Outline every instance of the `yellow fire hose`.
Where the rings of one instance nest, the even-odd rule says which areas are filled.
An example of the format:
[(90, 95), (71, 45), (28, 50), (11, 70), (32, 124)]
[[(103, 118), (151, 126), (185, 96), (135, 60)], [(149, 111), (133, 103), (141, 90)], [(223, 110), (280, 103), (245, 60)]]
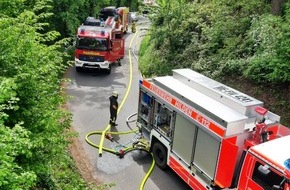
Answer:
[[(122, 158), (129, 152), (136, 150), (140, 150), (145, 151), (151, 155), (153, 160), (151, 166), (143, 179), (140, 185), (139, 190), (143, 190), (145, 184), (150, 175), (153, 170), (155, 165), (155, 161), (152, 153), (149, 152), (149, 145), (147, 141), (143, 138), (140, 138), (139, 140), (132, 145), (128, 147), (122, 146), (123, 149), (117, 150), (116, 152), (116, 150), (104, 147), (102, 147), (104, 151), (109, 152), (118, 156), (121, 158)], [(104, 134), (104, 131), (93, 131), (95, 132), (88, 133), (86, 136), (86, 142), (92, 146), (99, 149), (100, 147), (99, 145), (92, 143), (89, 139), (90, 136), (95, 135), (100, 135)], [(135, 130), (126, 131), (122, 132), (105, 132), (108, 134), (126, 134), (135, 133), (139, 131), (139, 129), (135, 129)], [(128, 120), (127, 123), (128, 125)]]
[[(109, 130), (111, 126), (109, 123), (103, 131), (94, 131), (87, 134), (85, 138), (86, 142), (90, 145), (98, 149), (99, 150), (99, 154), (100, 158), (102, 156), (102, 152), (103, 150), (119, 156), (122, 157), (127, 153), (131, 151), (138, 150), (146, 151), (147, 152), (151, 154), (153, 160), (150, 168), (140, 184), (140, 190), (143, 190), (145, 184), (150, 175), (153, 170), (155, 165), (155, 161), (153, 155), (149, 151), (149, 146), (146, 140), (142, 139), (142, 138), (133, 145), (129, 147), (125, 147), (123, 146), (124, 149), (119, 149), (122, 151), (118, 151), (109, 148), (103, 147), (104, 140), (105, 138), (105, 134), (121, 134), (119, 135), (126, 134), (135, 133), (139, 131), (139, 129), (121, 132), (110, 132)], [(132, 80), (132, 64), (131, 51), (129, 51), (130, 72), (130, 75), (129, 84), (124, 97), (118, 109), (117, 114), (118, 114), (126, 100), (128, 95), (131, 88)], [(93, 135), (101, 135), (101, 137), (99, 145), (92, 143), (89, 139), (90, 135), (91, 137)], [(136, 30), (136, 32), (130, 42), (129, 48), (131, 49), (131, 47), (132, 43), (138, 32), (138, 30)], [(128, 120), (127, 123), (128, 125)]]
[[(88, 133), (85, 138), (86, 142), (92, 146), (99, 149), (100, 151), (101, 146), (93, 143), (89, 140), (89, 137), (93, 135), (101, 135), (105, 132), (104, 131), (93, 131), (95, 132)], [(136, 130), (132, 130), (123, 132), (106, 132), (108, 134), (127, 134), (134, 133), (140, 130), (137, 129)], [(114, 149), (110, 149), (108, 148), (102, 147), (102, 149), (108, 152), (115, 154), (117, 154), (115, 150)], [(132, 147), (129, 147), (124, 150), (125, 151), (126, 151), (130, 149)], [(100, 158), (102, 155), (99, 154)]]

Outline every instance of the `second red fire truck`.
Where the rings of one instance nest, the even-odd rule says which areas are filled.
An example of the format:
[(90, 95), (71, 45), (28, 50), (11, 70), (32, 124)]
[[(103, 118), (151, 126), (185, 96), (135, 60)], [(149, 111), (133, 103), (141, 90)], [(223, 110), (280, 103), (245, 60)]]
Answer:
[(169, 167), (173, 169), (192, 189), (201, 190), (233, 189), (246, 190), (290, 190), (290, 129), (279, 123), (280, 117), (264, 108), (262, 102), (256, 99), (220, 83), (189, 69), (178, 69), (173, 71), (173, 75), (140, 80), (139, 104), (137, 118), (137, 124), (150, 145), (150, 149), (158, 166), (162, 169)]
[(111, 71), (111, 63), (120, 63), (124, 56), (125, 44), (123, 37), (123, 33), (125, 33), (128, 29), (128, 17), (129, 9), (125, 7), (121, 7), (117, 9), (110, 7), (102, 10), (100, 19), (96, 19), (92, 17), (88, 17), (85, 23), (78, 28), (77, 35), (76, 47), (75, 56), (75, 67), (78, 72), (82, 70), (87, 68), (104, 70), (109, 74)]

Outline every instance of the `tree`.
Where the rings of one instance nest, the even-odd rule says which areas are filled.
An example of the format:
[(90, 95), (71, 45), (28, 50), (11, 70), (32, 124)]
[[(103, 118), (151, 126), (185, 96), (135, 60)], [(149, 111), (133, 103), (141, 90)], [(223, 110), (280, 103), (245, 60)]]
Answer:
[(281, 15), (282, 11), (283, 0), (271, 0), (271, 14), (279, 16), (277, 15)]
[[(280, 97), (276, 104), (282, 104), (285, 106), (269, 106), (272, 107), (279, 107), (277, 113), (281, 115), (285, 120), (290, 121), (290, 118), (284, 113), (289, 113), (289, 106), (284, 104), (290, 99), (285, 96), (281, 95), (282, 89), (289, 89), (290, 77), (289, 51), (290, 47), (289, 38), (290, 31), (289, 27), (290, 21), (290, 1), (285, 1), (281, 4), (283, 1), (272, 1), (272, 9), (281, 9), (280, 15), (276, 15), (270, 14), (271, 5), (269, 0), (264, 1), (256, 0), (249, 1), (245, 0), (234, 1), (220, 0), (192, 1), (194, 2), (185, 1), (182, 6), (178, 6), (179, 0), (175, 0), (168, 2), (160, 1), (156, 13), (153, 17), (149, 35), (141, 46), (140, 69), (143, 75), (148, 77), (158, 75), (171, 74), (171, 69), (187, 67), (191, 68), (206, 75), (219, 80), (239, 77), (241, 80), (249, 82), (254, 85), (265, 85), (271, 89), (276, 89), (279, 85), (280, 89), (276, 91), (277, 97)], [(170, 7), (164, 3), (175, 5)], [(179, 10), (182, 10), (181, 15)]]
[(8, 127), (4, 125), (10, 116), (6, 113), (18, 109), (17, 103), (19, 100), (16, 93), (17, 89), (17, 85), (13, 79), (11, 78), (0, 77), (0, 129), (0, 188), (5, 190), (6, 189), (29, 189), (35, 186), (36, 179), (36, 175), (32, 170), (27, 170), (18, 163), (17, 160), (20, 157), (24, 157), (28, 158), (32, 156), (31, 148), (32, 144), (29, 138), (30, 132), (22, 127), (20, 123), (12, 127)]
[[(14, 5), (18, 3), (19, 7), (25, 7), (22, 12), (16, 15), (0, 10), (0, 12), (6, 14), (0, 17), (0, 48), (1, 52), (0, 61), (1, 70), (0, 71), (0, 140), (0, 189), (30, 189), (34, 187), (50, 189), (60, 189), (64, 186), (69, 189), (76, 188), (82, 189), (86, 184), (79, 178), (70, 174), (66, 168), (72, 168), (73, 164), (66, 152), (68, 142), (68, 137), (73, 134), (64, 131), (70, 127), (71, 115), (61, 108), (66, 98), (62, 95), (61, 77), (67, 65), (63, 63), (63, 53), (59, 51), (61, 48), (61, 42), (55, 43), (59, 33), (55, 31), (43, 31), (44, 27), (49, 27), (49, 23), (41, 22), (50, 16), (48, 1), (37, 0), (34, 5), (30, 4), (26, 5), (26, 1), (11, 0), (8, 5)], [(6, 2), (0, 1), (1, 8), (6, 8)], [(66, 175), (61, 175), (59, 170), (66, 170)], [(68, 180), (61, 180), (65, 178), (70, 178), (69, 183)]]

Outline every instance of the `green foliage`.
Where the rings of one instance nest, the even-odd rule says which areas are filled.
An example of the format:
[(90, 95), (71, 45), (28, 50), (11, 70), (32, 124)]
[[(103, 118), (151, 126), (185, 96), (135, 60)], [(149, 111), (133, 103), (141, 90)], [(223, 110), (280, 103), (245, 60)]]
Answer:
[(63, 45), (62, 41), (55, 43), (60, 34), (54, 30), (46, 31), (49, 24), (43, 21), (47, 20), (52, 15), (44, 10), (50, 10), (49, 1), (45, 1), (37, 0), (34, 5), (29, 3), (16, 1), (9, 1), (12, 6), (15, 2), (21, 7), (26, 7), (25, 11), (15, 15), (8, 13), (4, 16), (0, 18), (0, 49), (1, 51), (0, 62), (1, 69), (0, 74), (1, 81), (0, 86), (0, 148), (0, 189), (30, 189), (36, 187), (39, 189), (86, 189), (86, 184), (80, 177), (67, 151), (68, 139), (73, 135), (65, 131), (70, 127), (71, 115), (60, 108), (65, 102), (65, 98), (62, 94), (61, 79), (63, 73), (67, 67), (63, 62), (63, 53), (59, 51)]
[[(254, 1), (238, 0), (229, 1), (222, 0), (186, 1), (182, 2), (178, 0), (167, 1), (159, 0), (159, 6), (155, 10), (151, 10), (151, 19), (152, 23), (149, 35), (141, 45), (140, 60), (140, 69), (143, 75), (148, 76), (171, 74), (171, 69), (188, 67), (213, 78), (218, 79), (239, 78), (240, 80), (263, 86), (264, 85), (271, 89), (278, 87), (283, 89), (289, 89), (290, 79), (290, 65), (289, 61), (290, 41), (290, 1), (284, 1), (283, 8), (281, 16), (274, 16), (270, 14), (270, 1), (252, 0)], [(282, 106), (271, 102), (271, 109), (276, 109), (278, 114), (282, 116), (289, 124), (289, 106)], [(279, 95), (277, 101), (289, 102), (289, 96), (285, 95), (287, 92), (281, 94), (278, 89), (274, 91)], [(261, 98), (265, 98), (266, 105), (268, 100), (263, 93)]]
[[(144, 56), (140, 58), (139, 63), (140, 61), (139, 66), (141, 71), (143, 75), (143, 76), (147, 77), (150, 76), (154, 76), (160, 74), (161, 71), (159, 65), (160, 67), (162, 59), (157, 59), (160, 56), (156, 55), (159, 53), (156, 51), (154, 51), (154, 49), (152, 45), (151, 45), (146, 48), (146, 55), (152, 55), (152, 57), (148, 56)], [(155, 59), (152, 59), (153, 56)], [(146, 63), (147, 64), (142, 64), (142, 63)]]
[[(0, 119), (4, 119), (7, 114), (5, 114), (5, 111), (10, 110), (17, 110), (17, 108), (18, 108), (16, 104), (19, 99), (16, 96), (16, 92), (17, 86), (12, 78), (1, 77), (0, 75), (0, 93), (1, 91), (0, 98)], [(3, 124), (2, 121), (0, 124)]]
[(26, 0), (12, 0), (14, 1), (6, 0), (1, 0), (0, 3), (0, 11), (1, 9), (0, 17), (4, 16), (8, 16), (15, 17), (23, 11), (25, 7), (24, 5), (24, 1)]
[(290, 24), (285, 23), (281, 17), (277, 17), (272, 15), (264, 15), (260, 17), (253, 20), (251, 29), (248, 32), (247, 40), (251, 42), (253, 47), (252, 51), (255, 52), (251, 57), (248, 57), (249, 61), (249, 65), (245, 71), (245, 76), (246, 76), (258, 82), (264, 82), (262, 81), (279, 83), (280, 82), (289, 82), (290, 78), (289, 71), (290, 73), (289, 54), (286, 53), (289, 48), (289, 44), (290, 43), (286, 44), (288, 40), (289, 36), (289, 31), (287, 31), (289, 28), (285, 30), (284, 26)]
[(32, 149), (32, 144), (29, 138), (30, 133), (19, 125), (14, 126), (13, 129), (0, 125), (0, 184), (0, 188), (4, 190), (15, 189), (29, 189), (35, 185), (37, 175), (32, 171), (26, 169), (16, 162), (18, 158), (23, 157), (29, 158), (32, 156), (31, 147)]
[(31, 150), (32, 144), (29, 138), (30, 132), (22, 127), (21, 123), (17, 124), (11, 129), (5, 125), (5, 121), (9, 120), (9, 115), (8, 113), (14, 110), (17, 110), (17, 101), (19, 100), (16, 93), (17, 87), (13, 79), (4, 77), (0, 77), (1, 80), (0, 85), (0, 150), (0, 188), (4, 190), (7, 189), (29, 189), (35, 185), (36, 179), (36, 174), (32, 170), (28, 170), (21, 166), (17, 161), (20, 157), (31, 158), (32, 154)]
[(99, 1), (93, 0), (61, 0), (57, 1), (52, 1), (51, 5), (52, 9), (52, 13), (54, 13), (52, 18), (48, 20), (51, 24), (53, 29), (59, 32), (63, 38), (66, 37), (70, 37), (75, 36), (77, 28), (81, 23), (83, 23), (88, 16), (98, 17), (98, 14), (101, 8), (108, 6), (113, 6), (117, 7), (124, 6), (129, 7), (131, 11), (133, 10), (137, 10), (140, 3), (139, 1), (133, 0), (126, 1), (122, 0), (97, 0)]
[[(172, 68), (190, 67), (213, 77), (221, 77), (233, 74), (243, 76), (256, 82), (263, 83), (281, 83), (290, 82), (289, 65), (289, 38), (289, 3), (284, 7), (285, 17), (277, 17), (269, 14), (270, 9), (269, 5), (257, 0), (249, 1), (244, 0), (240, 1), (213, 0), (200, 2), (196, 1), (187, 3), (179, 0), (171, 1), (170, 2), (161, 0), (157, 9), (150, 32), (151, 36), (149, 44), (155, 44), (152, 46), (148, 46), (150, 56), (145, 55), (146, 59), (139, 59), (145, 61), (140, 65), (152, 65), (154, 61), (161, 67), (168, 67), (171, 69), (160, 69), (168, 73), (163, 73), (157, 72), (161, 74), (169, 74)], [(151, 73), (143, 73), (146, 75), (156, 74), (155, 71), (147, 70)], [(161, 60), (157, 61), (162, 54)]]
[[(63, 37), (75, 35), (76, 29), (87, 16), (94, 16), (105, 5), (115, 5), (117, 1), (104, 0), (100, 1), (90, 0), (61, 0), (57, 1), (49, 0), (1, 0), (0, 6), (0, 121), (0, 189), (95, 189), (94, 185), (87, 185), (80, 176), (74, 163), (67, 150), (70, 138), (76, 135), (68, 131), (71, 121), (71, 114), (61, 108), (66, 101), (61, 83), (63, 75), (70, 63), (73, 48), (68, 47), (69, 38), (63, 39)], [(100, 189), (112, 186), (106, 184), (96, 188)], [(139, 5), (135, 2), (134, 6)]]

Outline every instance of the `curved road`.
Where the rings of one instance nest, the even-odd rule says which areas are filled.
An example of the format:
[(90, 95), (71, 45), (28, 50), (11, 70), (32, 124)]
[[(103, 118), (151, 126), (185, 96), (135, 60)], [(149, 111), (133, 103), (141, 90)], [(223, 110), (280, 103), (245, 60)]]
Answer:
[[(133, 151), (127, 154), (121, 159), (115, 155), (103, 151), (102, 157), (99, 157), (99, 150), (86, 143), (85, 138), (88, 133), (98, 130), (104, 130), (108, 124), (109, 120), (109, 97), (114, 90), (119, 91), (119, 104), (124, 103), (118, 115), (117, 122), (119, 124), (116, 128), (112, 128), (112, 131), (127, 131), (131, 129), (126, 125), (127, 117), (137, 112), (138, 90), (138, 83), (141, 77), (138, 67), (138, 63), (133, 54), (129, 58), (129, 48), (127, 48), (125, 57), (122, 61), (122, 66), (113, 65), (112, 70), (110, 75), (105, 74), (97, 71), (88, 71), (80, 73), (76, 72), (74, 67), (70, 68), (68, 72), (68, 77), (71, 81), (67, 86), (67, 93), (71, 98), (68, 103), (68, 109), (73, 113), (73, 126), (75, 131), (79, 133), (79, 140), (87, 156), (91, 162), (95, 174), (94, 178), (107, 184), (115, 184), (109, 189), (116, 190), (138, 190), (142, 181), (150, 167), (152, 162), (151, 156), (147, 153), (139, 151)], [(190, 188), (170, 169), (163, 171), (156, 166), (144, 186), (144, 190), (189, 190)], [(134, 134), (126, 135), (113, 135), (115, 142), (111, 142), (105, 139), (104, 146), (115, 150), (120, 145), (126, 145), (130, 144)], [(138, 32), (131, 45), (131, 49), (138, 53), (139, 44), (142, 37), (142, 19), (139, 19), (137, 27)], [(125, 35), (126, 41), (126, 47), (129, 47), (131, 39), (133, 38), (134, 34), (130, 32)], [(126, 99), (124, 99), (127, 90), (129, 86), (130, 78), (130, 68), (132, 68), (132, 84), (130, 90)], [(94, 135), (89, 138), (93, 143), (99, 144), (100, 140), (100, 136)], [(130, 126), (134, 128), (134, 122)]]

